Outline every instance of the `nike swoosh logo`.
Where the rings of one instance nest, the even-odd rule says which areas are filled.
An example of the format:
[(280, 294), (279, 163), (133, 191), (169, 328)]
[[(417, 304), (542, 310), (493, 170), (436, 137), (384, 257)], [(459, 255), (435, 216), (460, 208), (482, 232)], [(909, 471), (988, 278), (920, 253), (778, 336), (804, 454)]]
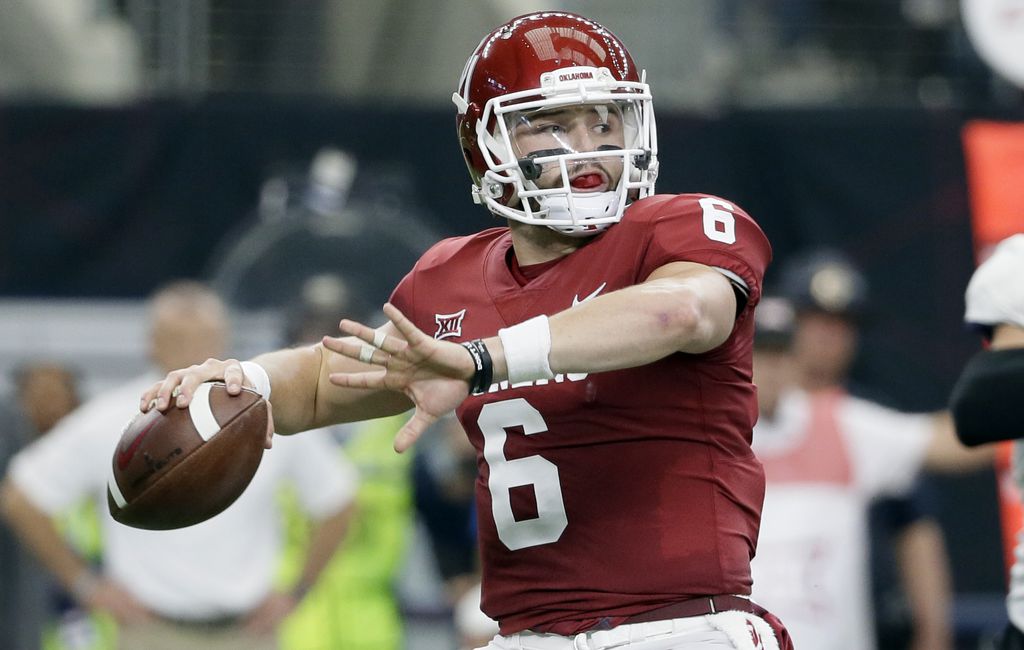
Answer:
[(119, 469), (124, 470), (134, 456), (145, 437), (158, 421), (155, 417), (154, 420), (134, 438), (127, 448), (118, 450), (116, 461)]
[(582, 299), (578, 298), (578, 294), (574, 295), (572, 306), (574, 307), (579, 304), (591, 299), (597, 296), (605, 287), (607, 283), (605, 282), (600, 285), (596, 290)]

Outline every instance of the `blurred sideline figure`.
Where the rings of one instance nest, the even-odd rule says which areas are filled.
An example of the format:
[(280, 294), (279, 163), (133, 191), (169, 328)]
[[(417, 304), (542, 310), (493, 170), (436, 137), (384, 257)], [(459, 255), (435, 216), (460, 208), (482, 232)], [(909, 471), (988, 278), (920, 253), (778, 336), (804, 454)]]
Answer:
[(14, 372), (14, 382), (18, 405), (37, 437), (49, 432), (61, 419), (80, 405), (81, 399), (78, 374), (73, 370), (61, 363), (41, 361), (26, 363), (17, 367)]
[[(410, 457), (393, 453), (392, 439), (405, 418), (398, 416), (359, 423), (342, 424), (322, 429), (339, 444), (339, 453), (357, 468), (361, 479), (345, 544), (333, 557), (299, 607), (282, 624), (280, 637), (282, 650), (402, 650), (404, 639), (404, 626), (396, 586), (412, 528), (412, 502), (410, 482)], [(285, 335), (289, 345), (302, 346), (318, 342), (325, 333), (336, 331), (342, 314), (361, 313), (367, 300), (341, 276), (330, 272), (311, 275), (302, 285), (300, 295), (286, 319)], [(281, 496), (286, 520), (287, 539), (282, 579), (288, 585), (299, 572), (316, 523), (299, 506), (292, 489)]]
[[(14, 370), (14, 394), (0, 398), (0, 477), (6, 472), (8, 462), (15, 453), (38, 437), (44, 435), (64, 416), (76, 408), (80, 401), (77, 375), (67, 367), (56, 363), (42, 361), (25, 363)], [(45, 626), (53, 608), (52, 597), (55, 586), (49, 576), (23, 548), (6, 525), (0, 524), (0, 648), (7, 650), (38, 650)]]
[(950, 619), (951, 585), (943, 541), (936, 525), (915, 510), (915, 482), (923, 468), (947, 472), (979, 469), (991, 462), (989, 454), (974, 454), (958, 445), (946, 414), (904, 414), (847, 393), (847, 371), (856, 354), (857, 320), (864, 306), (866, 286), (858, 271), (841, 254), (820, 252), (792, 262), (783, 272), (785, 292), (792, 299), (772, 298), (758, 309), (754, 369), (761, 416), (755, 428), (754, 448), (765, 468), (767, 485), (762, 528), (753, 565), (754, 596), (786, 620), (796, 646), (825, 650), (869, 650), (876, 647), (869, 576), (869, 507), (877, 497), (894, 497), (890, 509), (903, 513), (893, 534), (901, 577), (914, 624), (909, 648), (916, 650), (952, 650), (953, 640)]
[[(109, 516), (106, 503), (106, 483), (112, 453), (138, 393), (166, 370), (195, 363), (226, 352), (229, 327), (226, 308), (215, 293), (199, 283), (184, 281), (168, 285), (152, 297), (150, 341), (153, 371), (91, 400), (60, 422), (50, 434), (21, 451), (11, 462), (0, 492), (3, 514), (21, 539), (82, 605), (111, 614), (117, 620), (119, 649), (172, 650), (191, 647), (207, 650), (276, 648), (275, 627), (293, 609), (313, 583), (344, 535), (356, 486), (355, 471), (340, 463), (331, 441), (318, 435), (286, 440), (266, 453), (250, 486), (234, 504), (215, 518), (192, 527), (168, 531), (144, 531), (120, 525)], [(290, 591), (274, 591), (271, 583), (282, 545), (277, 510), (273, 507), (275, 490), (284, 480), (293, 483), (305, 508), (320, 521), (297, 583)], [(63, 540), (52, 520), (54, 514), (86, 497), (94, 498), (102, 520), (103, 570), (96, 572)]]
[[(116, 632), (113, 618), (101, 612), (91, 612), (77, 603), (74, 598), (49, 575), (44, 572), (47, 582), (51, 584), (48, 602), (48, 618), (43, 629), (42, 650), (103, 650), (112, 647)], [(60, 419), (73, 411), (80, 403), (77, 373), (58, 364), (42, 362), (19, 367), (15, 374), (15, 381), (23, 411), (40, 436), (50, 431)], [(99, 521), (94, 500), (86, 497), (54, 514), (54, 521), (63, 538), (91, 566), (99, 566), (102, 554)], [(32, 557), (32, 566), (38, 566)]]
[(480, 577), (476, 538), (474, 495), (477, 467), (474, 450), (454, 413), (442, 417), (426, 431), (417, 446), (413, 464), (414, 501), (417, 513), (426, 528), (432, 552), (449, 601), (447, 605), (454, 606), (469, 588), (479, 585)]
[[(367, 422), (340, 430), (329, 429), (325, 432), (341, 444), (337, 454), (356, 467), (361, 479), (355, 499), (355, 510), (344, 545), (333, 556), (300, 606), (283, 621), (280, 631), (281, 650), (403, 650), (405, 637), (401, 605), (395, 592), (412, 527), (412, 512), (409, 479), (409, 457), (395, 454), (391, 446), (394, 435), (405, 419), (397, 416)], [(317, 521), (302, 510), (293, 489), (280, 496), (287, 523), (287, 541), (283, 571), (283, 584), (292, 584), (301, 570), (307, 550), (315, 539)]]
[(442, 416), (424, 432), (416, 446), (412, 467), (414, 502), (417, 516), (429, 541), (430, 557), (440, 579), (443, 598), (441, 606), (456, 640), (468, 648), (483, 646), (497, 633), (496, 623), (480, 610), (481, 569), (477, 541), (477, 524), (474, 496), (478, 471), (475, 452), (454, 412)]
[[(977, 353), (964, 368), (952, 392), (951, 407), (960, 440), (970, 446), (999, 441), (1013, 440), (1013, 476), (1019, 488), (1024, 489), (1024, 412), (1020, 399), (1024, 392), (1024, 283), (1024, 234), (1018, 234), (1002, 241), (987, 260), (978, 267), (967, 286), (965, 321), (979, 330), (987, 343), (987, 349)], [(996, 650), (1024, 650), (1024, 534), (1020, 534), (1014, 551), (1015, 561), (1011, 569), (1007, 606), (1009, 623), (996, 644)]]

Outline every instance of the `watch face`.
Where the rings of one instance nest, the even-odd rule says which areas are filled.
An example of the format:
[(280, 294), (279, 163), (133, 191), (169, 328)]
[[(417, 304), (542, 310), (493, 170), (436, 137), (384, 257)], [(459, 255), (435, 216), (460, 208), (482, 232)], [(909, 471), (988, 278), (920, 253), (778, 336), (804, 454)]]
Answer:
[(972, 42), (982, 59), (987, 63), (999, 74), (1024, 89), (1024, 0), (962, 0), (961, 6), (965, 28)]

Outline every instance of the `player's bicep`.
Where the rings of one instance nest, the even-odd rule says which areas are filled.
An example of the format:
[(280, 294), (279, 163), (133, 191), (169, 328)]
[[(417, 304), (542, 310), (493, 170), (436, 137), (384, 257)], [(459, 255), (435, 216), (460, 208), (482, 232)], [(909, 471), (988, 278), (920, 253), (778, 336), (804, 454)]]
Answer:
[(729, 278), (717, 270), (702, 264), (691, 262), (671, 262), (655, 269), (642, 284), (649, 290), (664, 291), (667, 299), (687, 303), (680, 306), (690, 311), (695, 319), (694, 328), (699, 334), (682, 345), (679, 352), (702, 353), (721, 345), (732, 332), (737, 310), (737, 299)]
[(734, 317), (759, 300), (764, 272), (771, 258), (771, 247), (759, 226), (737, 205), (717, 197), (701, 195), (682, 195), (660, 207), (654, 220), (650, 240), (643, 257), (642, 268), (653, 269), (678, 261), (689, 261), (710, 267), (730, 280), (736, 303)]

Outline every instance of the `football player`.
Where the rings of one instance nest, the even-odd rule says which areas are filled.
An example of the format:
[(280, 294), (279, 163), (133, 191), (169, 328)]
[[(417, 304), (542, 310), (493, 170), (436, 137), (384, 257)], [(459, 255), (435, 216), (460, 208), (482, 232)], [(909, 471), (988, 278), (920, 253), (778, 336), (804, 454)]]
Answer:
[(748, 599), (765, 477), (750, 447), (757, 402), (751, 376), (753, 317), (772, 249), (760, 228), (737, 204), (703, 194), (654, 195), (658, 150), (650, 88), (622, 42), (604, 27), (576, 14), (543, 11), (516, 18), (487, 35), (467, 61), (455, 95), (458, 135), (473, 182), (472, 198), (508, 224), (435, 244), (399, 284), (384, 311), (390, 322), (377, 329), (344, 319), (339, 328), (350, 337), (325, 337), (319, 346), (268, 353), (248, 362), (215, 360), (173, 373), (142, 396), (142, 408), (186, 407), (198, 383), (223, 378), (234, 391), (250, 384), (270, 398), (278, 433), (291, 433), (339, 422), (415, 410), (394, 441), (402, 452), (436, 419), (454, 409), (476, 450), (479, 472), (476, 487), (483, 583), (481, 608), (501, 626), (488, 648), (663, 648), (684, 649), (792, 647), (780, 622)]
[[(951, 408), (960, 441), (971, 446), (1013, 439), (1013, 477), (1019, 490), (1024, 488), (1024, 410), (1019, 406), (1024, 384), (1024, 287), (1020, 279), (1024, 269), (1024, 234), (1017, 234), (1000, 242), (989, 258), (978, 267), (967, 286), (965, 321), (980, 330), (989, 345), (973, 357), (964, 368), (951, 395)], [(1007, 606), (1009, 622), (995, 645), (1001, 650), (1024, 650), (1024, 537), (1019, 536), (1014, 553), (1015, 561), (1011, 569)]]

